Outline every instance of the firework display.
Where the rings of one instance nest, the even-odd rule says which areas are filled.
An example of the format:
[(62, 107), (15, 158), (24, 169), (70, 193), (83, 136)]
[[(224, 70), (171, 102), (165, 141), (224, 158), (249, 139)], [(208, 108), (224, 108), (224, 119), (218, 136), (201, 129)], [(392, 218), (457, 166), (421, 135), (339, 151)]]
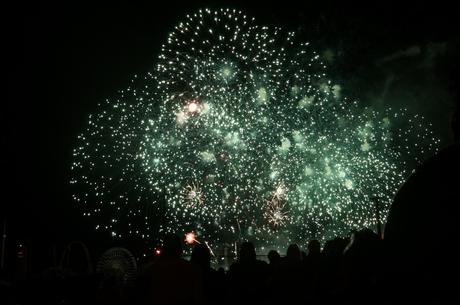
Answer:
[(292, 242), (304, 243), (310, 238), (325, 239), (348, 234), (350, 230), (376, 226), (377, 222), (373, 197), (380, 198), (380, 215), (386, 215), (394, 195), (419, 161), (435, 152), (438, 142), (421, 117), (402, 110), (376, 111), (344, 97), (340, 85), (332, 83), (327, 76), (327, 68), (309, 43), (301, 42), (295, 34), (276, 27), (259, 26), (255, 20), (237, 10), (201, 10), (187, 17), (169, 34), (151, 73), (143, 77), (136, 77), (127, 89), (120, 92), (118, 97), (101, 103), (98, 112), (91, 115), (86, 129), (78, 138), (78, 144), (74, 151), (73, 174), (74, 198), (85, 213), (97, 223), (96, 229), (109, 230), (114, 237), (135, 235), (145, 239), (156, 239), (167, 233), (189, 233), (212, 246), (250, 239), (260, 246), (284, 246)]

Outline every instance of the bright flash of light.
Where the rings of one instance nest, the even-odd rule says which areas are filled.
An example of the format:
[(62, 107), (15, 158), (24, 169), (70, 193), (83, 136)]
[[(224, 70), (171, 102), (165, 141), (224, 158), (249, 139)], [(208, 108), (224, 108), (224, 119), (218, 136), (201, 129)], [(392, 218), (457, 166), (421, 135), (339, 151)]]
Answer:
[(192, 113), (197, 112), (199, 110), (198, 105), (195, 101), (193, 101), (189, 103), (188, 106), (188, 111)]
[(196, 242), (197, 243), (201, 243), (195, 238), (197, 237), (195, 233), (194, 232), (190, 232), (185, 234), (185, 242), (188, 244), (192, 244)]

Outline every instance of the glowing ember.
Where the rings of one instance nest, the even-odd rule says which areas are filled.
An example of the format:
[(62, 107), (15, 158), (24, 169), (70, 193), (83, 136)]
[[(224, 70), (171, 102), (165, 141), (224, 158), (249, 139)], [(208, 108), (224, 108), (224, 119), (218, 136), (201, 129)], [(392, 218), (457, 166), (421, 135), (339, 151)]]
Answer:
[(194, 232), (190, 232), (185, 234), (185, 242), (188, 244), (194, 244), (192, 243), (197, 242), (196, 238), (196, 234)]

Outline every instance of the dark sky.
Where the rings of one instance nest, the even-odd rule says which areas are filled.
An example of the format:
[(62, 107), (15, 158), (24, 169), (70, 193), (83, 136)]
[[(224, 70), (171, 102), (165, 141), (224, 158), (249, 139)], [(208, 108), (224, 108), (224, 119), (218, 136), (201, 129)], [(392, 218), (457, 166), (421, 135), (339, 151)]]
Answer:
[(37, 248), (57, 240), (61, 242), (74, 238), (89, 239), (93, 226), (84, 222), (70, 198), (69, 185), (69, 172), (72, 151), (77, 135), (85, 125), (88, 114), (95, 110), (97, 102), (113, 95), (116, 91), (125, 87), (134, 74), (142, 74), (152, 69), (160, 46), (173, 26), (186, 14), (203, 7), (229, 7), (243, 10), (263, 24), (282, 26), (290, 30), (297, 30), (321, 53), (328, 51), (334, 58), (330, 63), (330, 76), (343, 87), (348, 95), (374, 107), (404, 106), (424, 115), (431, 121), (444, 146), (450, 144), (449, 120), (454, 99), (448, 89), (451, 76), (458, 72), (458, 33), (460, 14), (448, 1), (435, 1), (424, 4), (418, 1), (408, 2), (403, 6), (395, 2), (381, 2), (364, 5), (337, 4), (331, 1), (304, 1), (301, 5), (294, 1), (283, 1), (261, 4), (244, 4), (251, 1), (215, 1), (201, 2), (168, 0), (136, 3), (96, 5), (90, 2), (69, 1), (59, 4), (54, 3), (26, 5), (13, 9), (8, 24), (8, 56), (4, 58), (12, 69), (8, 76), (8, 98), (2, 112), (2, 159), (4, 193), (1, 214), (8, 216), (9, 232), (12, 237), (24, 238)]

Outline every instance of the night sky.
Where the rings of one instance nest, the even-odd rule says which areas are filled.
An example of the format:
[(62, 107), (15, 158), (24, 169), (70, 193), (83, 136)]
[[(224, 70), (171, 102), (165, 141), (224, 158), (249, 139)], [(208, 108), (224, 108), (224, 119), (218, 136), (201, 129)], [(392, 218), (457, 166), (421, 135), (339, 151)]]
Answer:
[(433, 125), (434, 130), (445, 147), (451, 143), (449, 120), (454, 104), (450, 79), (458, 72), (458, 31), (460, 14), (454, 5), (436, 1), (422, 5), (415, 1), (402, 6), (396, 2), (381, 2), (377, 5), (357, 6), (353, 7), (328, 1), (306, 2), (300, 5), (291, 0), (268, 4), (243, 4), (250, 1), (222, 2), (193, 2), (164, 1), (161, 5), (153, 1), (148, 4), (98, 5), (75, 2), (64, 4), (46, 4), (17, 7), (9, 23), (8, 39), (9, 53), (5, 60), (12, 69), (7, 76), (8, 92), (6, 106), (2, 111), (2, 154), (3, 194), (1, 215), (7, 215), (10, 243), (17, 238), (28, 240), (30, 251), (40, 252), (55, 242), (61, 246), (70, 240), (79, 239), (90, 243), (100, 237), (93, 232), (93, 225), (85, 221), (70, 197), (69, 179), (72, 150), (76, 142), (76, 137), (86, 124), (88, 115), (96, 109), (97, 102), (115, 95), (116, 91), (125, 88), (134, 74), (141, 75), (153, 69), (155, 59), (170, 30), (187, 13), (193, 13), (195, 9), (226, 7), (241, 9), (263, 24), (278, 25), (291, 30), (297, 30), (319, 53), (331, 55), (329, 76), (343, 87), (346, 95), (373, 107), (408, 107), (411, 111), (423, 114)]

